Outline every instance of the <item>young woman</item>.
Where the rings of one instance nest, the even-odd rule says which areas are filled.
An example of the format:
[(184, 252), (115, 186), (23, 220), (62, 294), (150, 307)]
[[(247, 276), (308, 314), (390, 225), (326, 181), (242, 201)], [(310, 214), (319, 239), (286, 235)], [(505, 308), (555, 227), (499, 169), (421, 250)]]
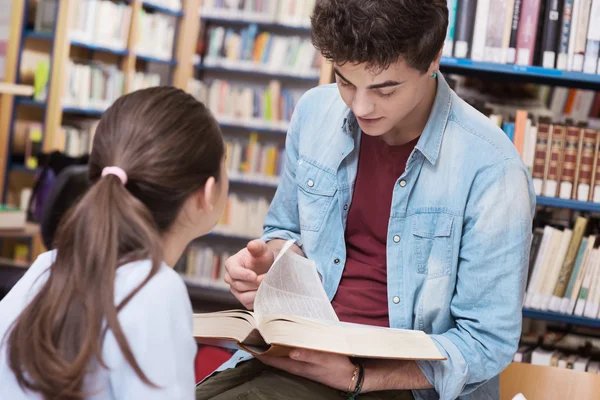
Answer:
[(228, 192), (228, 182), (224, 161), (224, 143), (217, 123), (205, 106), (183, 91), (173, 88), (162, 87), (138, 91), (119, 98), (104, 114), (97, 128), (89, 166), (90, 189), (64, 218), (58, 232), (55, 251), (42, 254), (0, 304), (0, 398), (5, 399), (189, 399), (194, 397), (194, 360), (197, 349), (192, 334), (192, 309), (184, 283), (172, 268), (190, 241), (209, 232), (222, 213)]

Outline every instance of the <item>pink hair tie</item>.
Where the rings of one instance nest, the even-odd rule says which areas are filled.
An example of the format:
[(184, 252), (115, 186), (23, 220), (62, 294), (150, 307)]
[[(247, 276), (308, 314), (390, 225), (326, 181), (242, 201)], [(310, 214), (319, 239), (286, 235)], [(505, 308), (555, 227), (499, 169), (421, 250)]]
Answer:
[(102, 177), (104, 177), (108, 175), (114, 175), (118, 177), (121, 181), (124, 187), (127, 183), (128, 179), (127, 175), (123, 169), (119, 167), (115, 166), (108, 166), (110, 167), (105, 167), (102, 171)]

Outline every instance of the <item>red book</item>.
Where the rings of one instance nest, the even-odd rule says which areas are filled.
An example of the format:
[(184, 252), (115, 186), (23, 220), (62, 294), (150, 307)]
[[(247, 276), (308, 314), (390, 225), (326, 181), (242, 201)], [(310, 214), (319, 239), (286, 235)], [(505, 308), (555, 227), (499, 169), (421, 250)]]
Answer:
[(541, 0), (525, 0), (522, 2), (521, 17), (520, 15), (517, 43), (517, 64), (522, 65), (529, 66), (533, 64), (538, 28)]
[(600, 92), (597, 92), (595, 96), (595, 97), (591, 111), (589, 117), (592, 118), (600, 118)]

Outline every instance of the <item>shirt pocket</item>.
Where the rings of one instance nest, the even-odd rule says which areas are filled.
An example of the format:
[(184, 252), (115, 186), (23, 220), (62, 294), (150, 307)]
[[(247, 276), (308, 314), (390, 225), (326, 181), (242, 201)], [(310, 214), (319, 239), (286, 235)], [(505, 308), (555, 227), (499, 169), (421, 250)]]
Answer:
[(296, 174), (296, 178), (298, 198), (298, 207), (301, 229), (309, 231), (319, 231), (327, 214), (331, 207), (333, 202), (334, 196), (337, 191), (335, 176), (308, 162), (305, 160), (299, 159)]
[(452, 236), (454, 219), (453, 215), (441, 212), (431, 212), (427, 213), (419, 214), (414, 215), (412, 229), (416, 266), (418, 274), (427, 274), (427, 278), (432, 278), (449, 275), (451, 271), (452, 251)]

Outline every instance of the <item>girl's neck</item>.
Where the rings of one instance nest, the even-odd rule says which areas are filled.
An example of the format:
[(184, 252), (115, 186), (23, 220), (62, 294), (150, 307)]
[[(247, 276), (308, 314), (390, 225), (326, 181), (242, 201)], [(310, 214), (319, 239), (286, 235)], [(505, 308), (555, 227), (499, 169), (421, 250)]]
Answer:
[(190, 239), (180, 234), (174, 233), (166, 233), (163, 237), (163, 257), (166, 264), (173, 268), (187, 247), (190, 241)]

